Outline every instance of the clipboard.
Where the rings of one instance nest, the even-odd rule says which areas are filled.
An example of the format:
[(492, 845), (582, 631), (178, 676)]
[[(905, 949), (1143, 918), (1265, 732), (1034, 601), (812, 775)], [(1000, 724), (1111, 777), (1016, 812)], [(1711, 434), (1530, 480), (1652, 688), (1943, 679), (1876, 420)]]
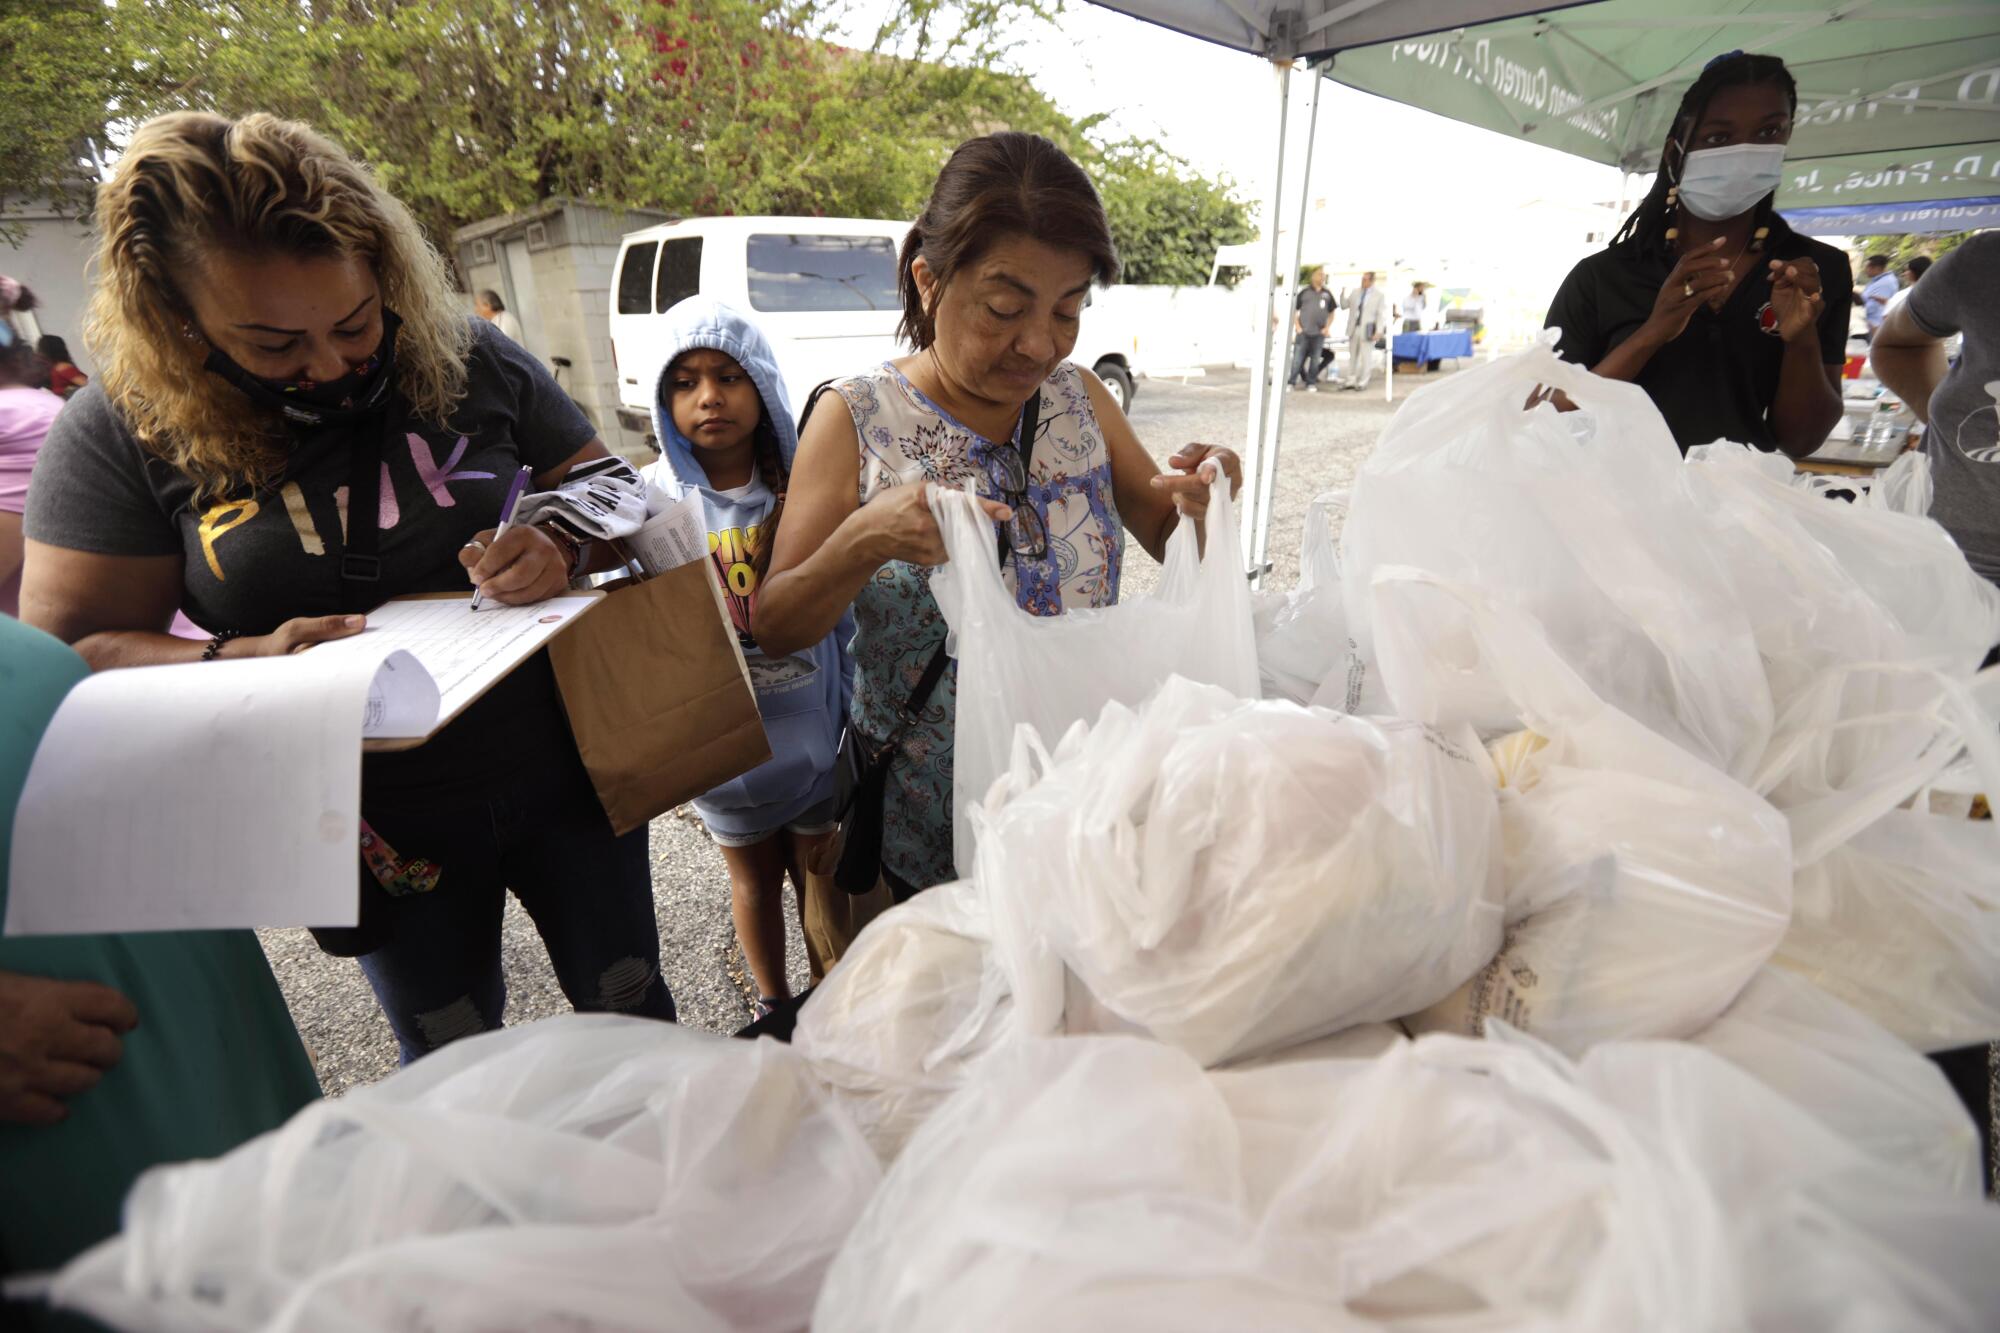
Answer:
[[(568, 592), (529, 606), (488, 605), (476, 612), (470, 609), (471, 593), (426, 593), (394, 598), (368, 613), (369, 627), (360, 634), (314, 646), (313, 656), (350, 654), (379, 660), (393, 652), (407, 653), (423, 671), (396, 673), (392, 657), (372, 686), (362, 748), (367, 753), (404, 751), (421, 746), (530, 656), (545, 647), (603, 601), (605, 593), (594, 589)], [(429, 677), (429, 697), (419, 676)]]

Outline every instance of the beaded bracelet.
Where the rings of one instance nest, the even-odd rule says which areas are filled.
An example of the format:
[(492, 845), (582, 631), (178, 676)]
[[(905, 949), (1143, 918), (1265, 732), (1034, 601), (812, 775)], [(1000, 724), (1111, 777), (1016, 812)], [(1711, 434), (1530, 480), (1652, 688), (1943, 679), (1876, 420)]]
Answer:
[(217, 660), (222, 648), (226, 643), (242, 636), (242, 631), (225, 630), (214, 634), (202, 652), (200, 660), (206, 662)]
[(554, 541), (567, 557), (567, 570), (570, 577), (574, 577), (582, 566), (584, 559), (585, 545), (565, 530), (552, 523), (537, 524), (538, 529)]

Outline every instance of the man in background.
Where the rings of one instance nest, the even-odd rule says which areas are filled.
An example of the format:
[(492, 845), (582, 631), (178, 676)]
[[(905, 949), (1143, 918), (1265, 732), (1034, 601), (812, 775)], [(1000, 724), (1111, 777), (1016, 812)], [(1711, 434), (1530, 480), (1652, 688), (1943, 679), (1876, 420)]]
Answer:
[(1375, 274), (1371, 271), (1362, 273), (1360, 290), (1344, 292), (1339, 301), (1340, 308), (1349, 311), (1348, 342), (1348, 363), (1341, 377), (1340, 388), (1344, 391), (1358, 391), (1366, 388), (1372, 373), (1372, 351), (1375, 341), (1386, 332), (1388, 319), (1387, 301), (1383, 292), (1374, 285)]
[(475, 313), (482, 319), (494, 324), (499, 331), (516, 343), (521, 343), (522, 331), (518, 319), (507, 309), (498, 293), (490, 289), (479, 291), (475, 299)]
[(1417, 281), (1412, 283), (1411, 292), (1400, 302), (1398, 314), (1401, 320), (1402, 333), (1423, 332), (1432, 325), (1427, 282)]
[(1870, 255), (1865, 262), (1865, 278), (1860, 293), (1868, 335), (1871, 341), (1882, 323), (1889, 302), (1902, 287), (1890, 270), (1890, 258), (1884, 254)]
[(1310, 392), (1316, 392), (1321, 368), (1321, 355), (1327, 329), (1335, 307), (1335, 298), (1326, 288), (1326, 274), (1323, 268), (1315, 267), (1309, 276), (1309, 285), (1298, 292), (1294, 312), (1294, 358), (1287, 385), (1301, 385)]

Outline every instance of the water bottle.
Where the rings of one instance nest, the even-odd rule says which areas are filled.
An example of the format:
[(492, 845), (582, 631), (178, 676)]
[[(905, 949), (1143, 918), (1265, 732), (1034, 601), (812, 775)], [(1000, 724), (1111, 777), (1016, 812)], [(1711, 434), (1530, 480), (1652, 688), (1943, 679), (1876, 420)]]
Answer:
[(1893, 453), (1896, 438), (1896, 404), (1888, 399), (1879, 400), (1867, 436), (1867, 451), (1871, 453)]

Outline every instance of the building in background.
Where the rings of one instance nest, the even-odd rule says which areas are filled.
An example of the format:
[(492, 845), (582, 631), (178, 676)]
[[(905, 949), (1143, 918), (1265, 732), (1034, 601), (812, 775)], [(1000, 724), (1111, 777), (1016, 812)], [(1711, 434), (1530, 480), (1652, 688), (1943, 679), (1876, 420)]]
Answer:
[(622, 426), (618, 414), (617, 372), (608, 326), (614, 270), (624, 233), (672, 219), (670, 214), (649, 210), (614, 210), (575, 200), (551, 199), (525, 211), (459, 227), (452, 237), (455, 258), (468, 293), (491, 288), (520, 321), (523, 345), (556, 373), (559, 382), (597, 427), (609, 450), (644, 462), (653, 456), (643, 433)]
[(74, 200), (59, 208), (44, 200), (0, 199), (0, 270), (32, 289), (40, 304), (19, 319), (32, 324), (31, 337), (47, 332), (64, 338), (78, 367), (93, 377), (98, 369), (81, 334), (91, 288), (87, 270), (96, 243), (87, 200)]

